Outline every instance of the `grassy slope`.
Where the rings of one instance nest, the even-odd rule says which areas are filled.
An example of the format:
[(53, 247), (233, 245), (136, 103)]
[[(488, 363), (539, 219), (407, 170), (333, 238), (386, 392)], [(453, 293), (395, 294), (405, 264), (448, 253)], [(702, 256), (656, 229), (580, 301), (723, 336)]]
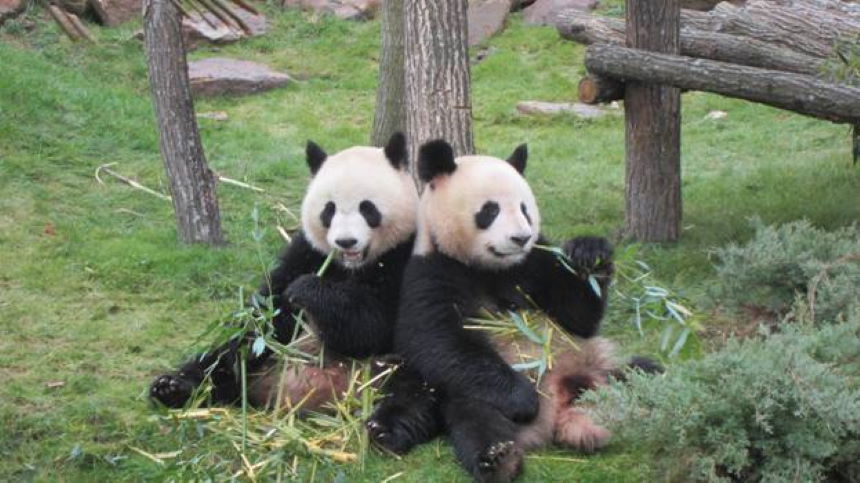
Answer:
[[(152, 373), (174, 364), (202, 327), (234, 305), (238, 286), (252, 287), (281, 241), (269, 228), (262, 257), (251, 240), (251, 208), (258, 203), (265, 224), (292, 223), (270, 207), (278, 200), (295, 210), (308, 177), (301, 154), (304, 141), (311, 137), (332, 151), (367, 141), (374, 98), (378, 27), (374, 23), (356, 24), (270, 11), (271, 34), (222, 49), (201, 49), (191, 56), (229, 55), (264, 61), (303, 80), (285, 89), (251, 97), (198, 101), (198, 111), (225, 110), (231, 116), (228, 122), (200, 121), (207, 155), (214, 170), (267, 188), (264, 196), (222, 184), (219, 195), (230, 246), (219, 250), (177, 245), (170, 204), (109, 180), (104, 186), (95, 182), (92, 171), (100, 164), (118, 162), (117, 169), (155, 188), (166, 190), (147, 88), (145, 64), (138, 41), (129, 39), (133, 27), (97, 31), (103, 42), (97, 47), (71, 45), (42, 21), (25, 38), (0, 42), (0, 348), (0, 477), (82, 480), (146, 478), (159, 468), (127, 449), (129, 445), (165, 450), (175, 449), (147, 418), (152, 414), (141, 395)], [(846, 128), (739, 101), (694, 92), (684, 96), (683, 153), (685, 217), (684, 241), (675, 247), (649, 247), (641, 252), (666, 282), (697, 299), (710, 281), (708, 248), (750, 235), (745, 218), (758, 214), (771, 223), (806, 217), (827, 228), (846, 224), (860, 216), (860, 175), (850, 164)], [(492, 54), (473, 70), (475, 129), (479, 151), (502, 156), (523, 140), (531, 143), (529, 178), (540, 200), (548, 234), (557, 239), (585, 232), (613, 235), (623, 221), (623, 121), (621, 115), (588, 122), (570, 118), (524, 119), (513, 112), (518, 99), (571, 100), (582, 65), (582, 49), (559, 39), (552, 30), (522, 27), (516, 18), (506, 32), (491, 41)], [(605, 453), (576, 462), (548, 460), (545, 452), (528, 462), (528, 480), (635, 480), (649, 469), (644, 457), (614, 446)], [(406, 470), (405, 481), (462, 479), (445, 445), (433, 444), (400, 461), (373, 455), (362, 474), (372, 481)], [(653, 350), (653, 340), (642, 341), (613, 319), (610, 330), (644, 351)], [(724, 121), (703, 120), (712, 108), (730, 113)]]

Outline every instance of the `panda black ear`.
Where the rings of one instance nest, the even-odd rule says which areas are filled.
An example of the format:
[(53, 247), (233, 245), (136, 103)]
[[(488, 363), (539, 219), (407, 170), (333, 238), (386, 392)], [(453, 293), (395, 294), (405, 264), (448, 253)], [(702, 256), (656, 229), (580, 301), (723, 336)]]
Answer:
[(306, 159), (312, 175), (316, 174), (319, 169), (328, 156), (324, 150), (318, 145), (312, 141), (308, 140), (306, 147)]
[(406, 136), (401, 132), (394, 132), (391, 136), (384, 149), (386, 157), (395, 169), (401, 169), (406, 167), (407, 153)]
[(528, 156), (528, 151), (527, 146), (525, 143), (518, 146), (511, 155), (507, 159), (508, 163), (512, 165), (521, 175), (523, 174), (525, 169)]
[(439, 139), (424, 143), (419, 149), (418, 166), (419, 177), (423, 183), (427, 183), (431, 181), (439, 175), (453, 173), (456, 169), (456, 165), (452, 148), (445, 140)]

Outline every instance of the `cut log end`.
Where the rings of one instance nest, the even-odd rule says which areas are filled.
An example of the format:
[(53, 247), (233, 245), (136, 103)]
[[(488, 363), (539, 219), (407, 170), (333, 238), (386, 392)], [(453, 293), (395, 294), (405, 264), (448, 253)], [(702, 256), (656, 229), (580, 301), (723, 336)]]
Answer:
[(590, 74), (580, 80), (578, 87), (578, 97), (580, 102), (591, 105), (610, 102), (623, 99), (624, 95), (624, 84), (620, 81), (605, 77)]

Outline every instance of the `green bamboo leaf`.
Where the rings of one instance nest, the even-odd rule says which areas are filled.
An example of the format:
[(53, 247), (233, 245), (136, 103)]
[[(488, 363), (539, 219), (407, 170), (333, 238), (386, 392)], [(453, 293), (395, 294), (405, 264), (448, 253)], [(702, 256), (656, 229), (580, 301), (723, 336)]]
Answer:
[(255, 356), (259, 357), (263, 352), (266, 346), (265, 338), (259, 335), (254, 341), (252, 347), (252, 352)]
[(598, 298), (602, 298), (602, 296), (600, 286), (595, 276), (593, 275), (589, 275), (588, 280), (589, 283), (592, 289)]
[(676, 357), (685, 344), (689, 334), (692, 330), (689, 328), (685, 328), (681, 333), (674, 345), (672, 350), (669, 355), (669, 357)]
[(517, 313), (509, 310), (509, 314), (512, 320), (520, 332), (522, 332), (528, 339), (537, 344), (544, 344), (544, 340), (540, 336), (530, 329), (522, 317)]
[(667, 325), (663, 332), (661, 337), (661, 341), (660, 350), (664, 352), (668, 349), (668, 344), (674, 329), (673, 325)]

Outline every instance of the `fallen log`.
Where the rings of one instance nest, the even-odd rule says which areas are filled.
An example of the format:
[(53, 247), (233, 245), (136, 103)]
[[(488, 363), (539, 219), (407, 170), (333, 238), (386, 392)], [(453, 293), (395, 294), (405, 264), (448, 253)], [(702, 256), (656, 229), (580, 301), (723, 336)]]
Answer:
[[(722, 61), (777, 70), (813, 75), (818, 75), (822, 70), (825, 59), (802, 54), (795, 51), (750, 38), (689, 28), (682, 25), (680, 41), (682, 55)], [(581, 11), (570, 10), (559, 14), (558, 32), (564, 38), (588, 45), (596, 43), (608, 43), (625, 45), (625, 22), (619, 19), (595, 16)]]
[(578, 97), (580, 102), (591, 105), (610, 102), (624, 98), (624, 84), (614, 79), (593, 74), (589, 74), (581, 79), (578, 85)]
[(860, 88), (829, 83), (807, 75), (750, 67), (710, 60), (656, 53), (606, 44), (594, 44), (586, 50), (585, 64), (590, 72), (624, 81), (630, 80), (649, 83), (671, 85), (684, 89), (706, 91), (765, 104), (834, 122), (860, 124)]
[(743, 36), (778, 45), (809, 55), (825, 58), (833, 55), (835, 42), (839, 39), (854, 39), (860, 36), (860, 16), (837, 10), (800, 2), (794, 2), (790, 5), (779, 5), (763, 0), (751, 0), (743, 7), (738, 7), (727, 2), (722, 2), (709, 12), (700, 12), (688, 10), (682, 11), (682, 25), (702, 30)]

